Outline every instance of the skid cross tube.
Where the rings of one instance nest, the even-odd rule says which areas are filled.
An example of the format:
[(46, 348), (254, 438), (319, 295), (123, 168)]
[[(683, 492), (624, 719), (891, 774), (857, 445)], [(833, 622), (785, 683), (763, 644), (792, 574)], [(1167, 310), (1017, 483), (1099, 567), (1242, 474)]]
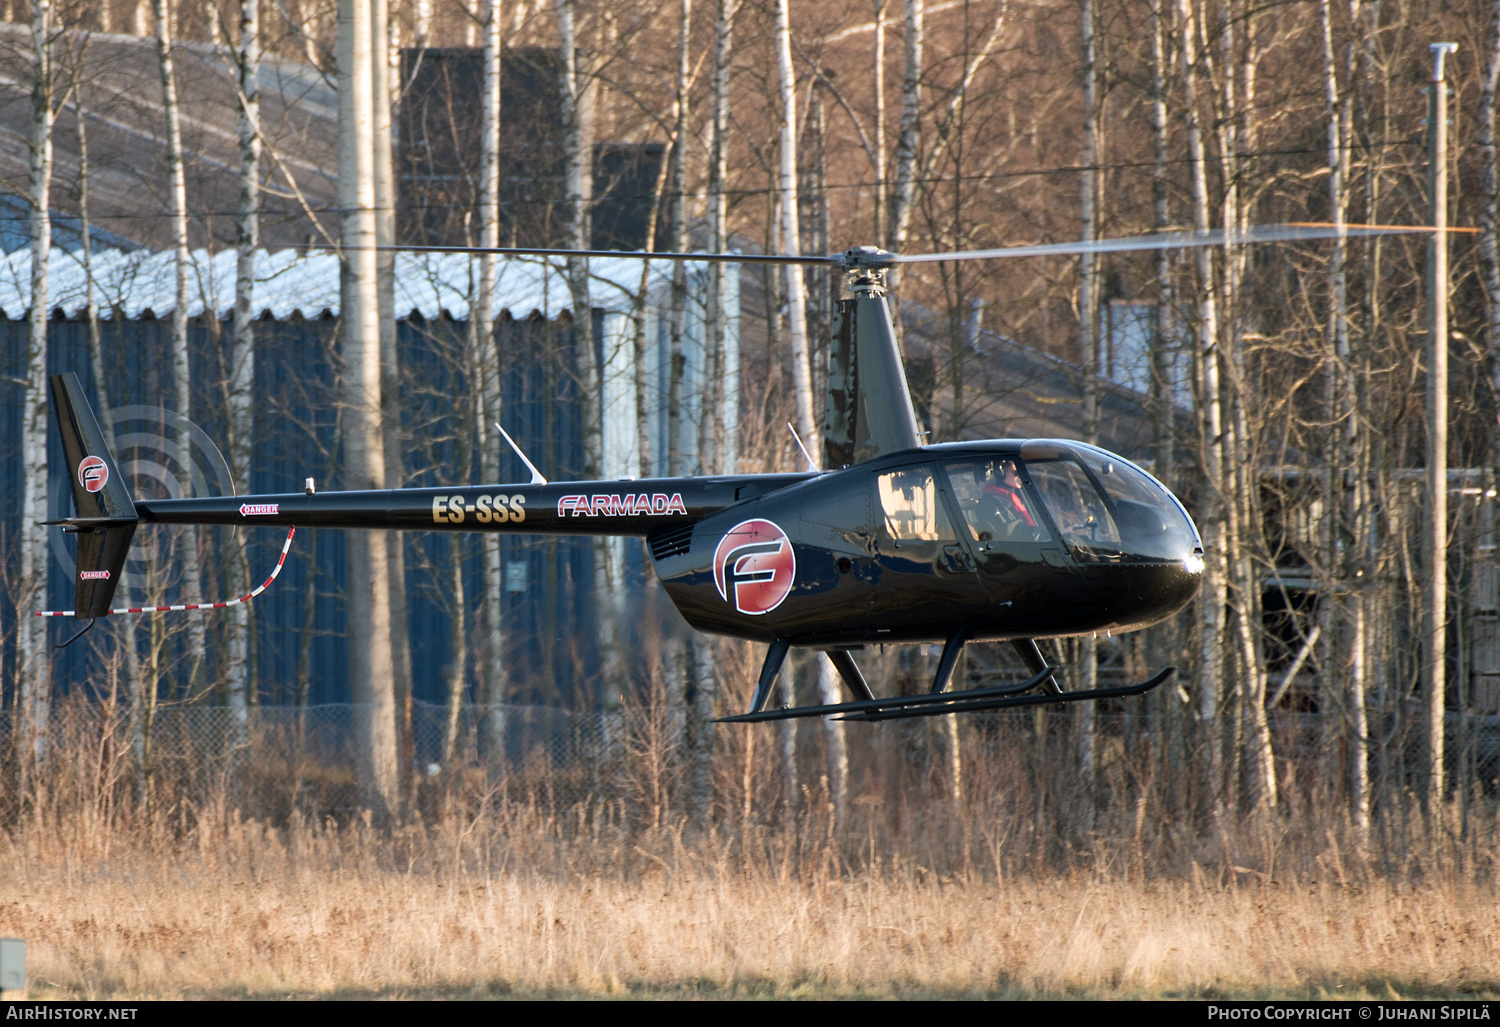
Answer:
[(1048, 667), (1043, 672), (1017, 684), (935, 695), (931, 694), (912, 696), (880, 698), (851, 702), (805, 707), (793, 707), (755, 712), (717, 719), (715, 723), (749, 723), (810, 717), (914, 706), (951, 703), (955, 700), (982, 700), (1020, 693), (1037, 686), (1056, 672), (1056, 668)]
[[(865, 712), (855, 712), (837, 719), (879, 721), (1044, 705), (1091, 701), (1142, 694), (1160, 685), (1175, 673), (1176, 667), (1168, 667), (1146, 681), (1132, 685), (1055, 694), (1016, 695), (1006, 698), (989, 698), (981, 697), (953, 702), (946, 706), (899, 707)], [(964, 693), (955, 693), (944, 697), (953, 700)]]

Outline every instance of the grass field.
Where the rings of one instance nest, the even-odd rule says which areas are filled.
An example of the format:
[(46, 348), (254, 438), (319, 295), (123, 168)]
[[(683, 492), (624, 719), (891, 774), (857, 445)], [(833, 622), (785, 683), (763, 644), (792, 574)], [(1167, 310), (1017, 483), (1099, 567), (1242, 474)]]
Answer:
[(1500, 995), (1500, 893), (1459, 873), (1397, 887), (1350, 867), (1346, 879), (1268, 881), (1249, 871), (1221, 876), (1206, 867), (1154, 882), (1076, 873), (941, 875), (900, 859), (855, 870), (838, 864), (827, 844), (770, 833), (728, 840), (666, 827), (622, 836), (598, 815), (579, 809), (569, 818), (520, 813), (501, 821), (377, 832), (360, 824), (270, 830), (234, 817), (169, 844), (122, 836), (100, 851), (57, 827), (0, 837), (0, 934), (29, 938), (33, 998), (260, 997), (873, 997), (877, 996), (1492, 997)]
[(1077, 775), (1068, 719), (1016, 718), (970, 729), (960, 780), (952, 740), (931, 726), (858, 735), (845, 802), (829, 787), (817, 748), (804, 752), (798, 788), (772, 735), (756, 751), (755, 734), (726, 735), (709, 788), (698, 799), (671, 732), (640, 728), (625, 736), (615, 761), (592, 769), (534, 759), (508, 778), (473, 771), (427, 779), (410, 795), (406, 820), (374, 825), (307, 767), (278, 778), (279, 766), (241, 759), (192, 766), (163, 749), (147, 778), (133, 770), (130, 747), (86, 717), (57, 715), (45, 764), (0, 759), (0, 935), (27, 938), (33, 998), (269, 997), (1297, 997), (1500, 997), (1500, 803), (1493, 788), (1458, 789), (1436, 822), (1411, 789), (1385, 788), (1367, 826), (1351, 821), (1347, 802), (1308, 766), (1287, 761), (1276, 808), (1211, 802), (1201, 774), (1172, 772), (1168, 758), (1186, 744), (1141, 733), (1103, 749), (1096, 784)]

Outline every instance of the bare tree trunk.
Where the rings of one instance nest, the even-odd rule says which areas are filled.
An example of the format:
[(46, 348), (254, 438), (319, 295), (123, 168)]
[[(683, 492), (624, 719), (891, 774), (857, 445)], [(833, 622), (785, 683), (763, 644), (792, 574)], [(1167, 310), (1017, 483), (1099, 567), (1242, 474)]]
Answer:
[[(171, 197), (174, 244), (175, 295), (172, 318), (172, 359), (175, 413), (175, 453), (179, 474), (188, 475), (193, 459), (190, 440), (191, 392), (189, 336), (189, 305), (191, 301), (191, 262), (181, 121), (172, 51), (172, 28), (167, 0), (153, 0), (159, 68), (167, 133), (167, 167)], [(199, 531), (192, 527), (182, 529), (186, 551), (182, 569), (182, 602), (197, 602), (201, 597)], [(205, 621), (200, 615), (188, 618), (189, 688), (195, 693), (199, 685), (205, 644)], [(218, 316), (216, 311), (205, 310), (206, 316)]]
[[(777, 723), (778, 740), (785, 788), (785, 808), (790, 824), (800, 804), (800, 779), (797, 749), (797, 721), (788, 719)], [(796, 705), (795, 693), (797, 670), (796, 661), (789, 659), (784, 662), (780, 673), (783, 702), (787, 705)]]
[[(688, 250), (688, 217), (686, 188), (687, 154), (690, 114), (689, 77), (691, 70), (690, 37), (692, 0), (679, 0), (678, 51), (677, 77), (674, 98), (675, 122), (670, 153), (671, 240), (670, 249), (676, 253)], [(687, 300), (686, 265), (679, 260), (672, 263), (672, 284), (669, 309), (669, 354), (667, 412), (667, 474), (674, 477), (683, 473), (683, 389), (686, 357), (683, 348)]]
[(916, 177), (921, 121), (921, 83), (923, 71), (924, 0), (905, 0), (904, 71), (902, 90), (902, 106), (897, 144), (893, 191), (889, 194), (887, 244), (897, 252), (904, 248), (915, 203), (917, 187)]
[[(1251, 808), (1273, 808), (1278, 800), (1272, 744), (1265, 704), (1267, 677), (1261, 635), (1262, 612), (1255, 533), (1261, 521), (1249, 412), (1255, 400), (1249, 391), (1245, 340), (1251, 308), (1243, 288), (1248, 262), (1247, 247), (1237, 246), (1226, 249), (1226, 303), (1232, 305), (1233, 317), (1228, 330), (1233, 429), (1226, 450), (1226, 468), (1233, 497), (1228, 506), (1230, 563), (1239, 647), (1242, 745)], [(1242, 174), (1239, 154), (1252, 154), (1257, 146), (1256, 124), (1251, 113), (1256, 110), (1257, 70), (1261, 52), (1257, 18), (1252, 8), (1226, 9), (1221, 33), (1224, 40), (1225, 118), (1230, 133), (1223, 138), (1235, 161), (1226, 163), (1226, 172), (1233, 166), (1236, 182), (1225, 194), (1225, 227), (1248, 228), (1250, 186), (1238, 184)], [(1238, 57), (1235, 52), (1233, 25), (1243, 24), (1244, 44)], [(1238, 81), (1238, 94), (1231, 88)]]
[[(454, 533), (449, 536), (447, 588), (450, 611), (449, 637), (450, 659), (447, 676), (445, 729), (442, 764), (449, 776), (456, 772), (455, 759), (461, 711), (466, 683), (466, 656), (468, 649), (467, 599), (463, 575), (462, 534)], [(461, 470), (464, 465), (460, 463), (457, 469)]]
[[(843, 725), (828, 718), (824, 718), (826, 724), (827, 768), (830, 798), (834, 807), (836, 822), (844, 822), (847, 807), (849, 764), (847, 743)], [(834, 704), (841, 701), (842, 680), (826, 654), (818, 654), (817, 659), (819, 701), (824, 704)]]
[[(261, 159), (259, 70), (260, 66), (259, 0), (241, 0), (239, 45), (237, 56), (240, 110), (238, 124), (240, 166), (238, 218), (236, 224), (236, 274), (232, 348), (228, 380), (228, 428), (231, 476), (246, 493), (254, 491), (250, 478), (255, 442), (253, 400), (256, 354), (253, 300), (254, 296), (256, 253), (259, 243), (260, 163)], [(225, 675), (232, 720), (242, 731), (246, 723), (251, 694), (250, 655), (252, 620), (250, 603), (229, 609), (228, 657)], [(249, 569), (244, 548), (243, 531), (233, 531), (233, 552), (225, 560), (226, 582), (230, 595), (239, 596), (248, 591)]]
[(48, 599), (49, 529), (39, 524), (47, 519), (49, 485), (47, 451), (48, 405), (47, 329), (50, 303), (48, 274), (51, 248), (50, 189), (53, 161), (51, 134), (54, 116), (53, 26), (51, 0), (32, 0), (33, 73), (30, 148), (30, 211), (31, 287), (26, 378), (21, 441), (23, 484), (20, 578), (23, 590), (19, 604), (20, 665), (17, 681), (24, 751), (33, 759), (42, 758), (50, 703), (51, 661), (45, 626), (48, 619), (29, 615)]
[(413, 12), (413, 45), (419, 49), (428, 47), (431, 43), (431, 32), (433, 12), (432, 5), (432, 0), (415, 0)]
[[(777, 186), (780, 203), (782, 246), (784, 253), (800, 255), (800, 234), (797, 179), (797, 121), (795, 72), (792, 65), (788, 0), (777, 0), (776, 43), (779, 79), (780, 113), (780, 158)], [(804, 273), (797, 265), (785, 265), (789, 335), (796, 405), (797, 431), (809, 453), (820, 453), (822, 448), (814, 411), (813, 381), (807, 329), (807, 308)]]
[[(731, 334), (726, 323), (729, 314), (727, 296), (729, 274), (739, 274), (739, 267), (716, 262), (710, 266), (707, 305), (705, 387), (700, 433), (701, 461), (705, 473), (734, 473), (738, 416), (738, 350), (736, 345), (732, 361), (727, 351)], [(728, 167), (728, 138), (730, 109), (729, 76), (733, 39), (733, 22), (740, 0), (719, 0), (714, 43), (708, 197), (709, 251), (725, 252), (729, 241), (727, 189)]]
[[(504, 713), (500, 705), (504, 700), (503, 599), (503, 571), (501, 537), (488, 532), (482, 536), (484, 591), (481, 621), (483, 660), (479, 699), (484, 708), (481, 729), (485, 752), (497, 768), (503, 764)], [(482, 107), (479, 244), (484, 247), (499, 246), (501, 38), (502, 13), (500, 0), (486, 0), (484, 15), (484, 94)], [(481, 416), (479, 425), (481, 478), (486, 482), (499, 482), (500, 443), (484, 443), (491, 424), (500, 422), (503, 390), (501, 361), (493, 326), (497, 267), (497, 257), (491, 253), (479, 256), (478, 312), (470, 312), (470, 322), (481, 325), (476, 355), (480, 381)]]
[[(1486, 335), (1490, 356), (1490, 386), (1492, 395), (1500, 399), (1500, 170), (1496, 142), (1496, 94), (1500, 84), (1500, 0), (1494, 0), (1484, 41), (1485, 48), (1478, 119), (1478, 141), (1481, 158), (1481, 198), (1479, 214), (1480, 230), (1480, 275), (1486, 298)], [(1492, 429), (1490, 437), (1489, 481), (1487, 491), (1495, 488), (1500, 479), (1500, 430)], [(1491, 530), (1484, 542), (1490, 546), (1489, 559), (1495, 559), (1494, 536)]]
[[(1098, 100), (1099, 85), (1096, 52), (1094, 0), (1082, 0), (1080, 34), (1082, 56), (1083, 114), (1080, 189), (1081, 239), (1085, 242), (1093, 242), (1098, 236), (1097, 196), (1099, 147)], [(1097, 254), (1087, 252), (1081, 256), (1079, 309), (1082, 358), (1082, 428), (1084, 441), (1097, 445), (1099, 434), (1098, 394), (1100, 370), (1098, 322), (1099, 299)], [(1079, 767), (1086, 791), (1092, 796), (1095, 782), (1095, 711), (1093, 703), (1080, 703), (1077, 711)], [(1080, 639), (1079, 652), (1079, 688), (1092, 689), (1097, 686), (1097, 638), (1092, 636)]]
[[(1175, 478), (1176, 416), (1178, 380), (1174, 333), (1177, 318), (1171, 253), (1164, 249), (1156, 253), (1155, 270), (1157, 296), (1151, 344), (1151, 384), (1154, 474), (1171, 490)], [(1152, 187), (1154, 230), (1163, 231), (1172, 223), (1169, 197), (1170, 125), (1167, 108), (1168, 86), (1171, 59), (1166, 48), (1167, 23), (1171, 20), (1171, 0), (1152, 0), (1151, 17), (1152, 84), (1150, 100), (1154, 148)], [(1158, 689), (1151, 728), (1156, 765), (1179, 766), (1181, 708), (1174, 693)], [(1162, 646), (1175, 660), (1180, 649), (1178, 623), (1170, 622), (1159, 627)], [(1172, 774), (1163, 778), (1174, 783), (1168, 787), (1181, 787)]]
[[(72, 85), (75, 99), (76, 131), (79, 156), (79, 201), (80, 238), (86, 287), (85, 315), (87, 323), (89, 358), (96, 389), (98, 419), (106, 439), (114, 440), (114, 415), (104, 366), (97, 284), (94, 278), (92, 226), (90, 210), (90, 164), (87, 128), (88, 116), (81, 82), (76, 77)], [(135, 717), (140, 676), (138, 654), (134, 644), (136, 623), (130, 618), (123, 618), (115, 628), (115, 642), (120, 660), (117, 682), (129, 706), (131, 719)]]
[[(1167, 320), (1173, 308), (1172, 268), (1170, 252), (1162, 248), (1156, 254), (1156, 274), (1158, 293), (1156, 324), (1152, 339), (1153, 440), (1155, 452), (1155, 474), (1168, 488), (1172, 488), (1175, 432), (1175, 384), (1171, 355), (1167, 348)], [(1171, 223), (1167, 170), (1170, 157), (1170, 141), (1167, 101), (1168, 56), (1165, 47), (1167, 0), (1153, 0), (1151, 17), (1152, 35), (1152, 74), (1151, 115), (1154, 145), (1153, 186), (1153, 229), (1163, 232)]]
[[(345, 488), (355, 489), (383, 488), (386, 474), (382, 434), (381, 367), (373, 126), (372, 19), (369, 0), (340, 0), (338, 52), (339, 100), (339, 190), (341, 253), (341, 302), (340, 343), (343, 371), (340, 386), (343, 421)], [(355, 706), (361, 780), (367, 804), (380, 816), (394, 815), (399, 809), (399, 777), (391, 624), (388, 537), (385, 532), (347, 532), (350, 681)]]
[[(1217, 823), (1222, 812), (1222, 751), (1220, 743), (1219, 704), (1222, 686), (1227, 570), (1225, 558), (1225, 504), (1222, 450), (1224, 431), (1220, 400), (1217, 290), (1210, 247), (1195, 248), (1199, 298), (1196, 313), (1199, 435), (1207, 486), (1203, 502), (1203, 536), (1206, 581), (1201, 595), (1200, 678), (1197, 686), (1199, 717), (1204, 734), (1206, 759), (1203, 770), (1210, 799), (1210, 810)], [(1184, 110), (1191, 166), (1191, 186), (1194, 230), (1207, 233), (1210, 221), (1205, 146), (1197, 93), (1198, 63), (1195, 14), (1191, 0), (1177, 0), (1182, 42)]]
[[(395, 245), (396, 202), (395, 175), (392, 148), (392, 108), (400, 91), (392, 72), (392, 29), (388, 0), (371, 0), (372, 120), (376, 244), (384, 248)], [(394, 303), (395, 252), (383, 249), (376, 256), (376, 294), (379, 322), (385, 487), (405, 486), (403, 439), (401, 432), (401, 368)], [(387, 570), (390, 601), (390, 633), (398, 751), (398, 776), (409, 776), (415, 755), (412, 731), (412, 675), (406, 595), (406, 554), (403, 533), (391, 532), (386, 535)]]
[[(1496, 139), (1497, 92), (1500, 88), (1500, 0), (1493, 0), (1487, 32), (1477, 129), (1481, 171), (1480, 235), (1479, 240), (1481, 275), (1485, 295), (1492, 388), (1500, 397), (1500, 151)], [(1492, 459), (1500, 467), (1500, 431), (1492, 440)]]
[[(1362, 468), (1362, 423), (1358, 400), (1359, 376), (1353, 360), (1347, 292), (1348, 242), (1344, 231), (1350, 194), (1348, 170), (1352, 139), (1349, 89), (1353, 88), (1352, 74), (1347, 80), (1347, 90), (1340, 89), (1334, 45), (1331, 0), (1321, 0), (1325, 91), (1325, 110), (1330, 172), (1328, 185), (1331, 215), (1337, 230), (1329, 270), (1331, 293), (1329, 301), (1327, 335), (1333, 343), (1336, 405), (1330, 416), (1338, 428), (1334, 467), (1340, 469), (1336, 511), (1337, 547), (1330, 560), (1330, 570), (1339, 578), (1335, 594), (1342, 597), (1336, 608), (1341, 628), (1336, 641), (1338, 656), (1331, 669), (1348, 673), (1346, 729), (1341, 740), (1325, 739), (1326, 746), (1347, 739), (1350, 802), (1361, 845), (1366, 839), (1369, 812), (1365, 744), (1364, 613), (1364, 589), (1359, 577), (1364, 557), (1362, 524), (1367, 486)], [(1350, 0), (1351, 33), (1359, 28), (1359, 1)]]
[[(594, 128), (594, 82), (593, 59), (579, 44), (576, 0), (555, 0), (562, 65), (561, 99), (565, 141), (565, 201), (569, 214), (569, 247), (579, 250), (591, 249)], [(574, 358), (580, 385), (586, 476), (596, 479), (604, 474), (603, 424), (603, 370), (594, 337), (588, 258), (569, 257), (566, 264), (573, 318)], [(600, 657), (606, 695), (617, 695), (619, 674), (615, 590), (620, 581), (619, 551), (610, 538), (593, 540), (593, 591)]]
[(873, 97), (872, 132), (872, 163), (875, 182), (874, 192), (872, 244), (884, 248), (889, 190), (886, 180), (886, 157), (885, 40), (886, 8), (890, 0), (872, 0), (874, 13), (872, 68)]

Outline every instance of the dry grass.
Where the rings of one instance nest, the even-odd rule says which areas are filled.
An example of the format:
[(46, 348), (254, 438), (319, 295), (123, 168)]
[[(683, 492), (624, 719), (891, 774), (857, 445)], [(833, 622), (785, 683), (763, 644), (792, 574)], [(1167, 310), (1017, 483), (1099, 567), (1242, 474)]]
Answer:
[(1457, 790), (1440, 823), (1427, 820), (1410, 789), (1386, 788), (1367, 836), (1352, 827), (1345, 803), (1290, 761), (1276, 811), (1209, 813), (1198, 775), (1170, 769), (1171, 746), (1115, 739), (1101, 752), (1099, 785), (1091, 792), (1073, 770), (1068, 721), (1012, 718), (966, 741), (962, 796), (954, 798), (943, 736), (922, 728), (860, 735), (846, 809), (838, 815), (816, 749), (805, 753), (800, 787), (791, 789), (770, 741), (755, 752), (752, 735), (726, 736), (709, 805), (697, 821), (668, 735), (636, 730), (617, 761), (597, 768), (542, 765), (497, 781), (477, 770), (424, 784), (406, 823), (374, 828), (307, 783), (256, 778), (260, 764), (222, 761), (190, 773), (162, 759), (148, 779), (131, 771), (129, 749), (93, 719), (60, 717), (42, 773), (14, 773), (33, 764), (0, 763), (0, 934), (28, 938), (34, 997), (84, 997), (875, 996), (1500, 997), (1500, 805), (1492, 789)]
[(1496, 887), (1450, 875), (1445, 883), (1260, 883), (1253, 874), (1143, 882), (1061, 873), (998, 878), (994, 872), (953, 879), (901, 861), (851, 870), (818, 845), (768, 833), (731, 841), (666, 829), (630, 834), (597, 812), (577, 810), (569, 822), (523, 811), (479, 822), (381, 832), (360, 825), (269, 829), (228, 816), (213, 833), (202, 829), (169, 845), (117, 837), (109, 854), (68, 844), (64, 831), (34, 829), (0, 837), (0, 934), (29, 937), (33, 997), (453, 997), (553, 995), (850, 996), (1416, 996), (1500, 995), (1500, 900)]

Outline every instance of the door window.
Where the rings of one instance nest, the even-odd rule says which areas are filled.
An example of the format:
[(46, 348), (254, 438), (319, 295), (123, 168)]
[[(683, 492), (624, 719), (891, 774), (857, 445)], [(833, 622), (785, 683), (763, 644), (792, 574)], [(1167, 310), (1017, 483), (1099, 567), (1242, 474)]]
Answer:
[(946, 469), (953, 494), (972, 540), (981, 545), (992, 542), (1009, 543), (1050, 541), (1051, 535), (1024, 486), (1016, 459), (1004, 457), (949, 463)]
[(892, 471), (878, 476), (878, 494), (886, 535), (897, 541), (941, 541), (956, 540), (956, 535), (940, 503), (933, 472), (929, 466), (916, 466)]

